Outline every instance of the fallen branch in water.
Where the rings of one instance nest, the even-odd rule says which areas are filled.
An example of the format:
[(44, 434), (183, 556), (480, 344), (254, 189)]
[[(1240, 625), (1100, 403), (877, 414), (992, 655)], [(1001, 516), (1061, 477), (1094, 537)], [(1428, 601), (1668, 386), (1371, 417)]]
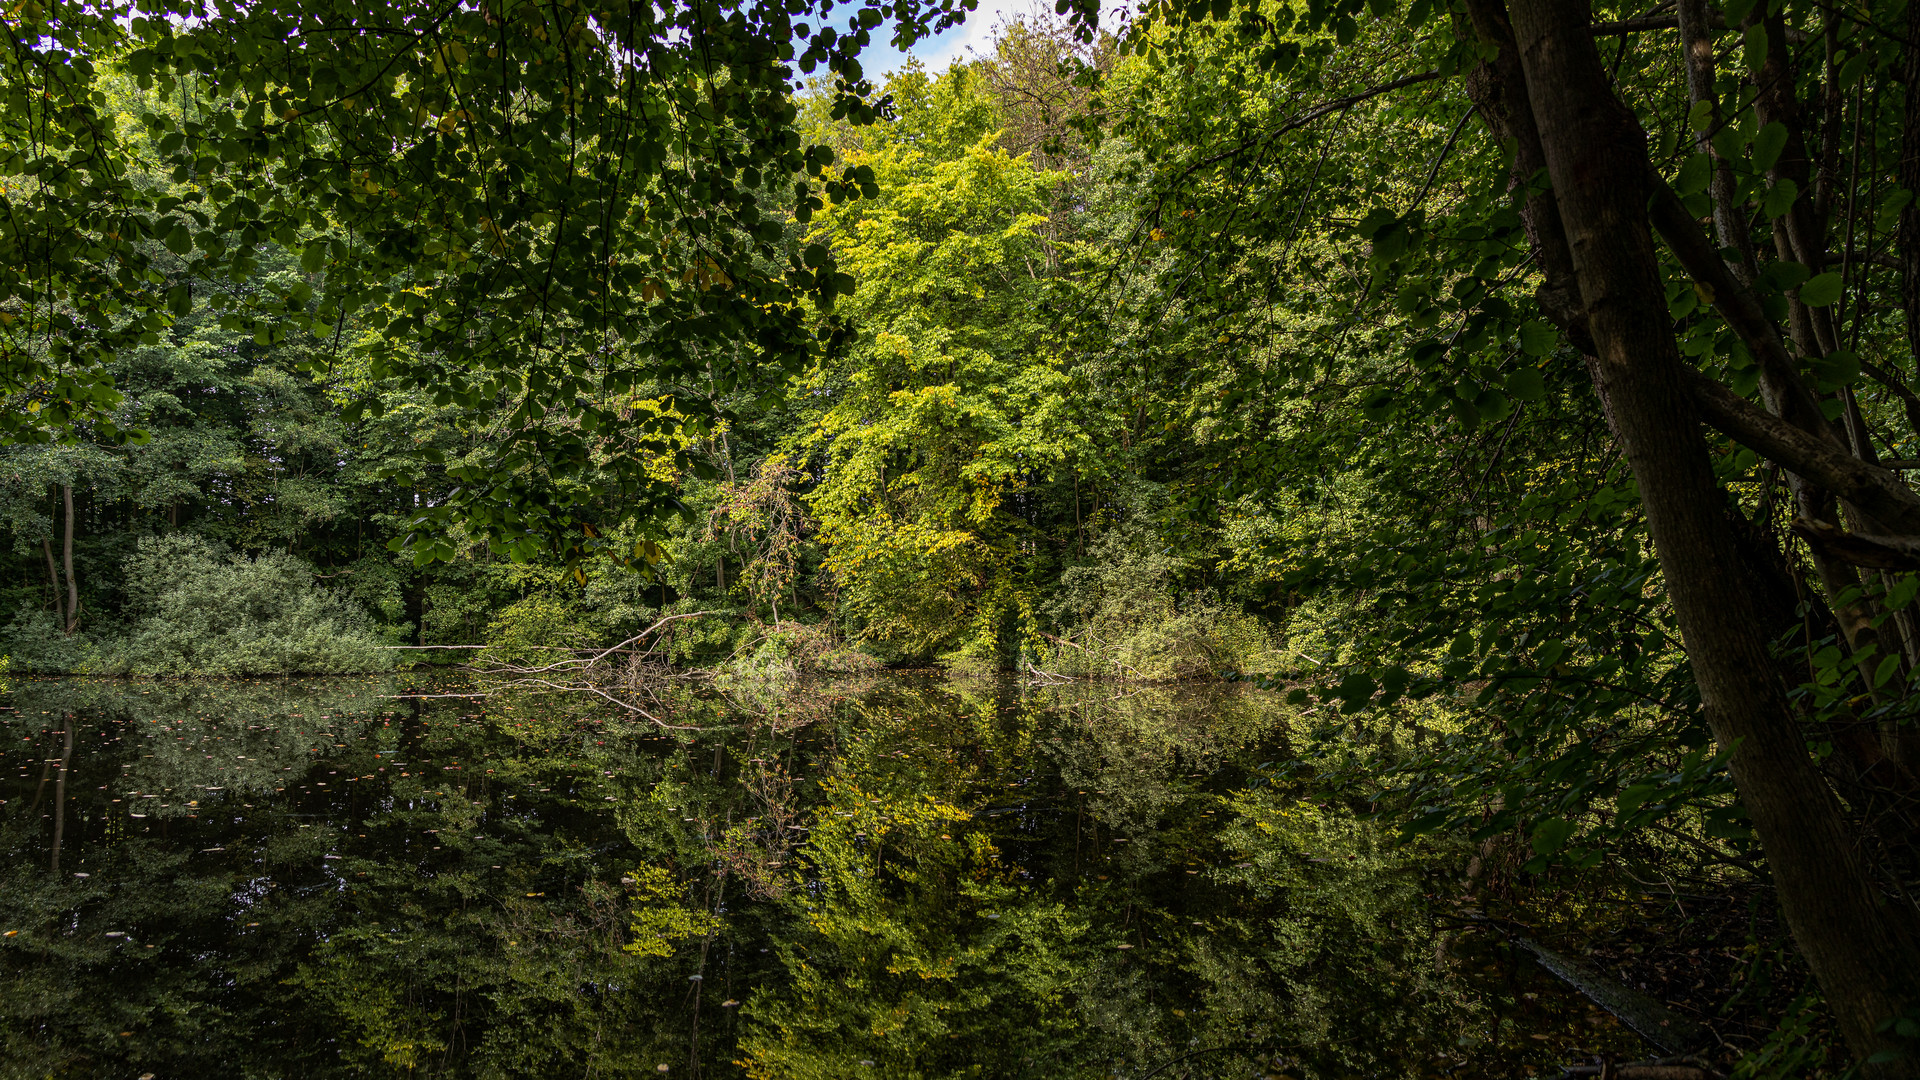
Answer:
[(1043, 685), (1056, 685), (1075, 681), (1070, 677), (1051, 672), (1044, 671), (1029, 662), (1026, 667), (1036, 681)]
[(1070, 646), (1084, 653), (1088, 651), (1085, 647), (1068, 639), (1062, 638), (1052, 634), (1042, 631), (1038, 631), (1040, 636), (1056, 643)]
[[(1715, 1032), (1591, 965), (1547, 948), (1518, 931), (1526, 927), (1508, 920), (1479, 915), (1453, 916), (1464, 922), (1490, 927), (1516, 946), (1534, 955), (1543, 968), (1619, 1020), (1657, 1049), (1684, 1056), (1662, 1061), (1698, 1061), (1690, 1055), (1718, 1041)], [(1718, 1074), (1691, 1072), (1671, 1075), (1645, 1073), (1640, 1080), (1700, 1080)], [(1610, 1072), (1604, 1075), (1624, 1077), (1628, 1074)], [(1598, 1072), (1566, 1075), (1602, 1075)], [(1664, 1063), (1648, 1067), (1667, 1067)]]
[(1684, 1053), (1700, 1049), (1714, 1041), (1711, 1032), (1703, 1026), (1588, 964), (1549, 949), (1524, 936), (1512, 935), (1510, 941), (1533, 954), (1540, 965), (1620, 1020), (1650, 1043), (1671, 1053)]
[[(665, 636), (658, 632), (674, 622), (714, 614), (709, 610), (668, 616), (612, 647), (587, 649), (552, 646), (433, 645), (429, 646), (383, 646), (390, 649), (458, 649), (483, 650), (504, 648), (572, 653), (576, 655), (547, 664), (535, 666), (506, 663), (495, 664), (482, 660), (461, 669), (485, 676), (503, 679), (496, 689), (471, 693), (415, 694), (389, 695), (390, 700), (445, 698), (483, 699), (501, 691), (519, 689), (538, 692), (583, 693), (598, 697), (626, 712), (644, 718), (663, 730), (694, 730), (690, 725), (672, 725), (645, 709), (594, 684), (591, 673), (613, 655), (630, 656), (625, 681), (630, 685), (639, 680), (637, 673), (656, 652)], [(676, 677), (665, 671), (663, 664), (660, 671), (644, 671), (645, 682)], [(633, 648), (640, 642), (653, 639), (644, 649)], [(570, 677), (565, 681), (554, 681), (563, 674)], [(696, 673), (685, 677), (696, 677), (707, 673)]]

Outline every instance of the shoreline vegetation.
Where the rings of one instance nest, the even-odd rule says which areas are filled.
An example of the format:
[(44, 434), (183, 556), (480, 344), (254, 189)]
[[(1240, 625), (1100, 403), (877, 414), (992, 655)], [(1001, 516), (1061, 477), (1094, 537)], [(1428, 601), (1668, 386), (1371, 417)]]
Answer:
[(537, 657), (559, 654), (588, 659), (598, 678), (619, 664), (665, 673), (771, 677), (796, 674), (840, 674), (930, 666), (959, 675), (1016, 674), (1037, 679), (1172, 682), (1214, 679), (1231, 672), (1272, 671), (1281, 657), (1274, 627), (1205, 590), (1179, 592), (1174, 565), (1152, 558), (1134, 566), (1117, 542), (1102, 543), (1089, 565), (1066, 568), (1052, 603), (1058, 634), (1030, 625), (1014, 640), (975, 642), (933, 657), (889, 648), (887, 640), (854, 638), (816, 607), (812, 621), (761, 622), (755, 604), (687, 611), (703, 592), (662, 609), (629, 602), (616, 607), (624, 619), (657, 617), (655, 624), (607, 648), (591, 642), (600, 612), (561, 587), (508, 602), (486, 621), (483, 642), (396, 643), (392, 638), (412, 628), (381, 624), (355, 593), (297, 556), (271, 550), (251, 555), (190, 532), (137, 537), (114, 578), (117, 595), (68, 624), (60, 612), (24, 604), (0, 633), (0, 649), (23, 674), (244, 677), (372, 672), (399, 666), (467, 666), (486, 674), (521, 670)]

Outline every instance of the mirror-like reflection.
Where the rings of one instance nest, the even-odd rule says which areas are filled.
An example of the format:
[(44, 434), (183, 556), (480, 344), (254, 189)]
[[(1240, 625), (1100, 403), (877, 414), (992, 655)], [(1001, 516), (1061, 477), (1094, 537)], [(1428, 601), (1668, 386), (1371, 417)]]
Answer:
[(592, 1076), (832, 1077), (1527, 1076), (1526, 1063), (1635, 1045), (1569, 1002), (1547, 1045), (1502, 1022), (1503, 1003), (1552, 1010), (1554, 991), (1449, 952), (1437, 901), (1458, 892), (1467, 854), (1436, 845), (1401, 847), (1352, 807), (1320, 805), (1278, 780), (1295, 734), (1279, 700), (1241, 687), (1026, 686), (884, 677), (757, 694), (678, 690), (671, 731), (569, 698), (470, 695), (470, 686), (379, 678), (254, 682), (21, 681), (4, 718), (0, 834), (9, 858), (0, 885), (0, 1077)]

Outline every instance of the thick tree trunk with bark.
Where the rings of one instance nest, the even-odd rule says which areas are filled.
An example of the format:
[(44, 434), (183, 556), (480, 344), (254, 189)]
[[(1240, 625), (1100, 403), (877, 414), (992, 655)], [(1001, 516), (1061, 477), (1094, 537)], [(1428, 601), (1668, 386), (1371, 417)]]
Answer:
[[(1748, 286), (1754, 275), (1750, 243), (1737, 265), (1728, 266), (1663, 180), (1649, 177), (1656, 186), (1652, 217), (1689, 273), (1713, 291), (1716, 305), (1759, 360), (1771, 414), (1694, 370), (1685, 371), (1696, 404), (1709, 424), (1777, 462), (1789, 462), (1789, 481), (1802, 505), (1835, 502), (1829, 490), (1845, 491), (1910, 530), (1920, 533), (1920, 501), (1892, 474), (1853, 459), (1822, 415), (1813, 395), (1803, 383), (1779, 333)], [(1466, 90), (1495, 137), (1515, 147), (1508, 190), (1520, 189), (1546, 166), (1504, 0), (1468, 0), (1467, 10), (1475, 35), (1495, 48), (1493, 58), (1467, 75)], [(1554, 192), (1549, 188), (1532, 192), (1520, 210), (1544, 281), (1536, 296), (1544, 312), (1560, 327), (1592, 366), (1597, 365)], [(1783, 568), (1779, 551), (1741, 522), (1742, 578), (1766, 631), (1774, 634), (1794, 624), (1801, 591)], [(1710, 44), (1699, 24), (1703, 0), (1686, 0), (1678, 14), (1686, 46), (1691, 101), (1705, 100), (1714, 80)], [(1861, 783), (1885, 756), (1879, 744), (1849, 729), (1835, 743), (1842, 748), (1848, 791), (1862, 791)], [(1723, 231), (1721, 246), (1738, 251), (1746, 230), (1728, 201), (1726, 213), (1717, 218)], [(1853, 568), (1816, 550), (1815, 557), (1850, 575)], [(1830, 510), (1819, 519), (1835, 534), (1841, 533)], [(1600, 402), (1613, 430), (1612, 411), (1603, 394)]]
[[(1590, 11), (1585, 0), (1515, 0), (1511, 11), (1514, 36), (1595, 351), (1592, 369), (1640, 488), (1643, 508), (1707, 714), (1719, 743), (1733, 749), (1732, 774), (1772, 869), (1785, 917), (1858, 1059), (1897, 1045), (1876, 1026), (1915, 1004), (1920, 956), (1910, 932), (1911, 913), (1894, 909), (1874, 886), (1835, 799), (1808, 753), (1740, 575), (1741, 556), (1727, 518), (1670, 325), (1647, 210), (1651, 191), (1644, 132), (1612, 93), (1589, 31)], [(1920, 1077), (1920, 1058), (1866, 1066), (1868, 1076)]]
[[(1909, 192), (1920, 193), (1920, 4), (1909, 3), (1907, 14), (1903, 71), (1905, 96), (1899, 177), (1899, 184)], [(1920, 364), (1920, 199), (1908, 203), (1901, 211), (1896, 243), (1899, 257), (1902, 304), (1905, 316), (1906, 334), (1911, 356)], [(1903, 377), (1920, 377), (1920, 370), (1910, 369), (1897, 373)]]

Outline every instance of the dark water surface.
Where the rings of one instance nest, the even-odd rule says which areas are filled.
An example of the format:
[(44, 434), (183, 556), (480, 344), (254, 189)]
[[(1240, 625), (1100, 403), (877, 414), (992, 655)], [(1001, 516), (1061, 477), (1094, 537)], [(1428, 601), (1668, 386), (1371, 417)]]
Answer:
[(0, 1077), (309, 1078), (352, 1076), (837, 1078), (1518, 1076), (1634, 1042), (1524, 969), (1475, 953), (1441, 913), (1460, 890), (1463, 851), (1402, 846), (1347, 807), (1319, 805), (1278, 779), (1298, 724), (1275, 698), (1236, 688), (1031, 687), (897, 678), (795, 687), (781, 693), (682, 691), (667, 731), (609, 706), (555, 697), (459, 697), (465, 684), (390, 678), (172, 682), (18, 680), (0, 724)]

